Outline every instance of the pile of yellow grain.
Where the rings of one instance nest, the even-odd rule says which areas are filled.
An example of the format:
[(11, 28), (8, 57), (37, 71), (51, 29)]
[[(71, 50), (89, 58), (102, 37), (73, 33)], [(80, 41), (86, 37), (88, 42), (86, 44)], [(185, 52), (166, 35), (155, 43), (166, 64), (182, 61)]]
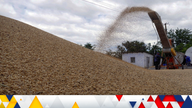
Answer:
[[(34, 94), (32, 95), (41, 94), (187, 94), (191, 93), (190, 86), (192, 85), (188, 84), (186, 86), (179, 82), (181, 81), (179, 75), (184, 75), (180, 72), (171, 72), (167, 77), (159, 71), (150, 71), (133, 65), (122, 61), (88, 49), (82, 47), (78, 45), (65, 40), (21, 22), (2, 16), (0, 16), (0, 94)], [(187, 77), (190, 73), (188, 71), (186, 75)], [(181, 80), (185, 81), (184, 79)]]

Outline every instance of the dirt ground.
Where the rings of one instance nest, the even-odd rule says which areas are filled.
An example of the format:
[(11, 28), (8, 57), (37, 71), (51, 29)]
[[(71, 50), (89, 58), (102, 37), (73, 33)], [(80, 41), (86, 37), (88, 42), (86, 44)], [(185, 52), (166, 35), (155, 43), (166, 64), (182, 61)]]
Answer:
[(58, 94), (62, 95), (67, 94), (78, 94), (97, 95), (101, 94), (105, 95), (116, 94), (135, 94), (139, 95), (156, 94), (160, 95), (162, 94), (177, 95), (192, 94), (192, 71), (188, 69), (182, 70), (149, 70), (141, 68), (109, 56), (84, 48), (83, 47), (60, 38), (31, 26), (15, 20), (0, 16), (0, 94), (8, 94), (33, 95), (42, 94), (46, 95), (53, 94)]

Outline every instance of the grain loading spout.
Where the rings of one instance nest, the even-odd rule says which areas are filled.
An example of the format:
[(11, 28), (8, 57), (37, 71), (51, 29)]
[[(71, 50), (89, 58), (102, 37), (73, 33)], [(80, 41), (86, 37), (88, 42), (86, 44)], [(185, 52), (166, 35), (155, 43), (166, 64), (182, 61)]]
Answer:
[(175, 58), (176, 54), (176, 53), (173, 47), (172, 48), (172, 43), (167, 37), (167, 35), (164, 28), (160, 17), (157, 12), (153, 11), (149, 12), (148, 13), (148, 14), (152, 21), (155, 25), (161, 41), (163, 47), (162, 52), (165, 54), (167, 63), (167, 69), (174, 69), (179, 67), (180, 66), (181, 66), (180, 62), (179, 65), (175, 64), (175, 62), (177, 59)]
[(169, 42), (166, 34), (162, 23), (161, 20), (160, 16), (154, 11), (150, 12), (148, 14), (150, 17), (153, 23), (155, 23), (155, 25), (157, 29), (158, 33), (162, 43), (163, 48), (168, 49), (166, 48), (171, 48), (171, 46)]

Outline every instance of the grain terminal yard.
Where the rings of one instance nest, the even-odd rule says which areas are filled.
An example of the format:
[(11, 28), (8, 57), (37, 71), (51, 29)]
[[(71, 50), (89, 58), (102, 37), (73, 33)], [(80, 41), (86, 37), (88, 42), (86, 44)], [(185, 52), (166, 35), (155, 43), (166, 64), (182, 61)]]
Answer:
[(163, 70), (157, 71), (144, 69), (125, 62), (91, 50), (84, 48), (83, 47), (65, 40), (21, 22), (2, 16), (0, 16), (0, 79), (0, 94), (12, 94), (33, 95), (42, 94), (46, 95), (51, 94), (89, 94), (89, 95), (96, 94), (125, 94), (138, 94), (136, 95), (149, 94), (172, 94), (177, 95), (192, 94), (192, 77), (191, 79), (192, 74), (190, 69), (180, 70), (182, 69), (174, 70)]

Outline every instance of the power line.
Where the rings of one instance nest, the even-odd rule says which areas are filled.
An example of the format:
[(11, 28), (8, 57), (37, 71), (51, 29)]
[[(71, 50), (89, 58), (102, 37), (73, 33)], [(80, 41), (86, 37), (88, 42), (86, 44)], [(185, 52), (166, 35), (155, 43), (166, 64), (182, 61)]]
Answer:
[[(91, 2), (87, 0), (81, 0), (83, 1), (91, 4), (96, 5), (103, 8), (108, 9), (115, 12), (119, 12), (121, 11), (117, 11), (110, 8), (106, 6), (100, 5), (93, 2)], [(132, 17), (139, 18), (144, 20), (151, 21), (149, 19), (141, 18), (142, 17), (130, 16)], [(158, 41), (158, 37), (157, 32), (154, 27), (153, 22), (152, 25), (154, 29), (157, 36), (157, 43)], [(150, 32), (148, 32), (144, 33), (141, 35), (146, 34)], [(140, 35), (139, 34), (139, 36), (140, 36)]]
[[(119, 12), (121, 11), (117, 11), (105, 6), (97, 4), (93, 2), (91, 2), (87, 0), (83, 0), (81, 1), (87, 2), (94, 5), (98, 5), (97, 6), (105, 8), (115, 12)], [(150, 20), (143, 18), (134, 16), (130, 16), (133, 17), (143, 19), (148, 21)]]
[(157, 36), (157, 42), (156, 45), (158, 42), (158, 35), (153, 23), (152, 21), (152, 25)]
[(105, 8), (116, 12), (120, 12), (121, 11), (117, 11), (112, 9), (108, 7), (104, 7), (106, 6), (96, 4), (96, 3), (85, 0), (81, 0), (89, 3), (90, 3), (94, 5), (98, 5), (97, 6)]

